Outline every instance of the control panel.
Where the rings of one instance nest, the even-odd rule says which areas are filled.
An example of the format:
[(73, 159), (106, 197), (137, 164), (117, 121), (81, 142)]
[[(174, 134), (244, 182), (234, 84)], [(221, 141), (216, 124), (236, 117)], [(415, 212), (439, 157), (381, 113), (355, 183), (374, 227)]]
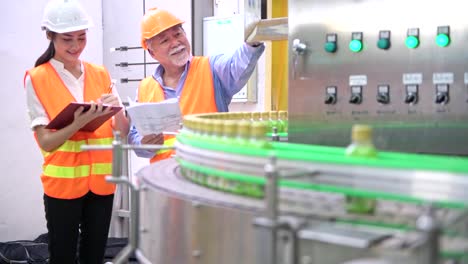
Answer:
[[(350, 127), (356, 123), (366, 123), (374, 126), (376, 133), (376, 144), (380, 149), (412, 152), (468, 155), (468, 47), (466, 43), (468, 36), (468, 21), (463, 13), (463, 3), (457, 0), (438, 1), (434, 0), (373, 0), (363, 1), (341, 0), (334, 1), (320, 0), (307, 1), (291, 0), (289, 9), (290, 68), (289, 83), (289, 142), (345, 146), (349, 143)], [(439, 11), (443, 6), (444, 12)]]

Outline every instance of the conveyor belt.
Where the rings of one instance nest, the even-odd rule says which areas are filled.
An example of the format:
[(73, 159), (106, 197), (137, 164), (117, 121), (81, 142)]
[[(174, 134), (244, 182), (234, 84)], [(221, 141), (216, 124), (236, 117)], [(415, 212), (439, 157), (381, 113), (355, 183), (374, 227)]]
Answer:
[[(378, 200), (376, 210), (373, 215), (353, 214), (346, 212), (345, 206), (345, 195), (338, 193), (331, 193), (283, 187), (280, 190), (279, 209), (284, 213), (305, 216), (322, 219), (340, 219), (341, 221), (352, 222), (378, 223), (382, 226), (399, 227), (413, 227), (417, 217), (421, 215), (426, 208), (425, 206), (411, 203), (404, 203), (387, 200)], [(168, 164), (165, 161), (160, 169), (163, 171), (147, 174), (151, 172), (142, 172), (146, 175), (158, 175), (156, 180), (146, 179), (145, 183), (158, 189), (162, 189), (167, 192), (173, 193), (179, 196), (192, 201), (198, 201), (214, 205), (253, 211), (260, 211), (265, 206), (262, 200), (236, 195), (204, 187), (187, 180), (181, 174), (181, 169), (174, 160)], [(463, 213), (463, 211), (444, 208), (437, 208), (436, 212), (438, 220), (442, 223), (448, 223)], [(147, 167), (142, 170), (151, 170), (152, 167)], [(198, 157), (204, 157), (198, 153)]]
[[(377, 212), (373, 216), (347, 214), (344, 209), (344, 197), (339, 195), (323, 193), (306, 190), (297, 190), (289, 188), (280, 188), (280, 207), (281, 215), (293, 215), (305, 218), (314, 223), (321, 221), (334, 222), (344, 226), (357, 226), (366, 229), (383, 229), (392, 230), (392, 238), (382, 242), (379, 248), (384, 249), (394, 248), (403, 244), (417, 243), (418, 239), (417, 233), (413, 232), (409, 226), (413, 225), (416, 218), (424, 208), (409, 204), (404, 205), (390, 202), (379, 202)], [(254, 215), (261, 214), (264, 207), (264, 200), (240, 196), (211, 189), (193, 183), (185, 179), (178, 164), (175, 159), (169, 159), (146, 167), (140, 170), (137, 174), (142, 184), (152, 191), (156, 190), (191, 202), (195, 204), (202, 204), (206, 206), (225, 207), (250, 212)], [(459, 257), (468, 252), (468, 238), (452, 235), (443, 237), (441, 244), (445, 255)], [(439, 209), (437, 216), (440, 221), (456, 217), (459, 212), (447, 209)]]

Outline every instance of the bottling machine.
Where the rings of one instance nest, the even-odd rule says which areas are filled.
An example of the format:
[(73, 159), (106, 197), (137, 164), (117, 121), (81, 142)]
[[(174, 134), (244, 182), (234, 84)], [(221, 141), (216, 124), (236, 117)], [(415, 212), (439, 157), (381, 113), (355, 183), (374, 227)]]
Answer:
[[(184, 127), (177, 136), (176, 157), (144, 168), (138, 172), (140, 194), (133, 199), (137, 202), (133, 223), (138, 225), (130, 239), (144, 263), (263, 264), (285, 263), (296, 264), (379, 263), (468, 263), (468, 126), (468, 62), (467, 58), (468, 26), (462, 1), (454, 0), (290, 0), (288, 8), (289, 76), (288, 142), (257, 139), (257, 143), (210, 135), (201, 124), (235, 119), (240, 124), (240, 118), (221, 114), (189, 116), (184, 119)], [(343, 149), (349, 144), (351, 127), (357, 123), (371, 125), (374, 129), (374, 141), (379, 151), (376, 158), (346, 157)], [(246, 38), (266, 40), (278, 39), (278, 31), (254, 27), (269, 24), (259, 22), (259, 1), (246, 0)], [(375, 202), (375, 209), (370, 212), (350, 212), (347, 208), (350, 196)], [(273, 132), (272, 139), (278, 139), (278, 134)], [(249, 125), (256, 128), (258, 120)], [(120, 146), (119, 150), (133, 146)]]

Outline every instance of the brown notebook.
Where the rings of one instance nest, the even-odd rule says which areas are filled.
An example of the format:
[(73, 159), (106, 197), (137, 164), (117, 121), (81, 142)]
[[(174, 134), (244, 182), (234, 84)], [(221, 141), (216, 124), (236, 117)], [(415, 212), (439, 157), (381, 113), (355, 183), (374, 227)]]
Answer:
[[(84, 106), (84, 111), (90, 110), (91, 103), (82, 103), (72, 102), (63, 109), (46, 127), (48, 129), (60, 129), (68, 125), (73, 122), (74, 118), (74, 113), (80, 106)], [(79, 130), (84, 131), (91, 132), (97, 129), (106, 121), (121, 110), (123, 108), (120, 106), (110, 106), (112, 111), (108, 114), (98, 117), (91, 121)], [(108, 105), (103, 107), (109, 107)]]

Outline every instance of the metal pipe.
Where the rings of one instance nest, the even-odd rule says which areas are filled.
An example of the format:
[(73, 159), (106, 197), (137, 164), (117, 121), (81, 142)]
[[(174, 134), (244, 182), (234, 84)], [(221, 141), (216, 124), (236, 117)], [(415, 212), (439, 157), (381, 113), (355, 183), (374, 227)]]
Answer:
[(417, 229), (424, 232), (424, 246), (427, 247), (428, 257), (428, 264), (439, 264), (439, 252), (440, 254), (439, 240), (441, 233), (440, 226), (437, 222), (435, 215), (435, 209), (431, 204), (426, 212), (417, 219), (416, 224)]
[(268, 251), (269, 255), (269, 258), (267, 263), (276, 264), (277, 238), (277, 226), (278, 210), (277, 206), (278, 202), (278, 196), (277, 177), (278, 175), (276, 167), (276, 157), (271, 155), (269, 162), (265, 166), (266, 180), (265, 193), (266, 209), (266, 213), (267, 219), (271, 222), (270, 237), (270, 243)]
[(131, 185), (130, 198), (131, 202), (130, 219), (130, 225), (129, 242), (133, 245), (134, 249), (138, 249), (139, 247), (139, 227), (140, 223), (139, 218), (140, 213), (139, 212), (140, 199), (139, 195), (139, 191), (137, 187), (129, 182), (129, 185)]
[(112, 262), (106, 262), (106, 264), (124, 264), (128, 263), (128, 259), (134, 250), (134, 249), (129, 243), (126, 247), (121, 250), (113, 260)]
[(111, 146), (93, 145), (88, 145), (82, 146), (82, 150), (108, 150), (112, 149), (113, 156), (112, 157), (112, 176), (106, 176), (106, 181), (117, 184), (120, 184), (128, 186), (130, 191), (130, 223), (129, 242), (127, 246), (119, 252), (119, 254), (114, 258), (113, 262), (106, 262), (112, 264), (121, 264), (128, 263), (128, 259), (133, 252), (135, 252), (140, 263), (151, 263), (143, 255), (139, 249), (139, 229), (140, 223), (139, 215), (140, 217), (139, 208), (140, 201), (139, 192), (139, 188), (130, 181), (128, 176), (124, 176), (122, 170), (123, 152), (132, 149), (146, 149), (150, 150), (171, 149), (175, 148), (162, 145), (124, 145), (121, 140), (120, 131), (114, 131), (114, 139)]
[[(131, 149), (150, 150), (157, 150), (170, 149), (174, 149), (176, 148), (172, 146), (156, 145), (152, 145), (148, 144), (142, 145), (130, 145), (125, 144), (121, 145), (121, 148), (127, 150)], [(83, 150), (110, 150), (114, 148), (112, 146), (94, 145), (84, 145), (80, 147)]]
[(125, 149), (132, 149), (149, 150), (160, 150), (171, 149), (175, 149), (175, 147), (171, 146), (159, 145), (155, 145), (145, 144), (143, 145), (123, 145), (122, 148)]
[(113, 151), (112, 156), (112, 176), (115, 177), (121, 177), (122, 175), (122, 164), (121, 164), (123, 156), (122, 151), (122, 142), (121, 138), (120, 131), (114, 131), (114, 139), (112, 143), (112, 147)]
[(149, 65), (158, 65), (161, 63), (157, 62), (150, 62), (138, 63), (140, 62), (133, 63), (125, 62), (121, 62), (114, 65), (117, 67), (127, 67), (132, 66)]
[(135, 254), (137, 259), (140, 264), (154, 264), (149, 260), (147, 259), (141, 251), (142, 250), (137, 249), (136, 251), (135, 249)]
[(109, 182), (126, 185), (130, 188), (130, 198), (131, 202), (130, 211), (130, 225), (129, 242), (127, 246), (117, 255), (111, 263), (114, 264), (120, 264), (127, 263), (130, 256), (139, 246), (139, 231), (138, 233), (139, 225), (139, 189), (133, 184), (129, 181), (127, 177), (119, 176), (115, 177), (107, 176), (106, 179)]

